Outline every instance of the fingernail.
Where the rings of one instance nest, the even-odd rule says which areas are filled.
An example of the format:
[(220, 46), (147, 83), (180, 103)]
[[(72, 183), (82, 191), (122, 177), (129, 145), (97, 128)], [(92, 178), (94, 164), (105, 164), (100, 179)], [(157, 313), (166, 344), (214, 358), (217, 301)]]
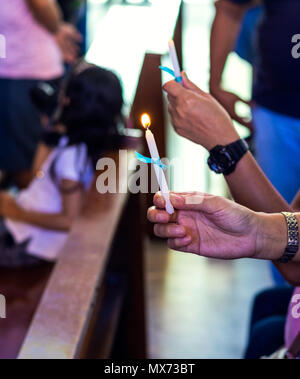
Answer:
[(162, 194), (160, 190), (159, 192), (157, 192), (154, 196), (154, 200), (160, 202), (158, 203), (163, 203), (164, 201), (163, 195)]

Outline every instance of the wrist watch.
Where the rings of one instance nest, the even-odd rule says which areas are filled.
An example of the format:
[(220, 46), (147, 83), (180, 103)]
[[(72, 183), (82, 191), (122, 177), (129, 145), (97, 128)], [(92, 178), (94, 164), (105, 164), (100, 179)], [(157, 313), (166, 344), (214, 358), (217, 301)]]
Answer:
[(228, 175), (234, 172), (236, 166), (239, 161), (246, 153), (249, 149), (248, 145), (245, 140), (240, 139), (240, 140), (234, 142), (228, 145), (224, 146), (218, 145), (214, 147), (214, 148), (210, 150), (210, 155), (207, 162), (211, 170), (218, 174)]

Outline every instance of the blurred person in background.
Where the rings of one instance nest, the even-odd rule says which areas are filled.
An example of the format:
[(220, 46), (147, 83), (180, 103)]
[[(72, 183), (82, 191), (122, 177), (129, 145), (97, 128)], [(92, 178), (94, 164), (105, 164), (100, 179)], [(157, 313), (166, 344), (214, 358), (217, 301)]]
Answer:
[[(298, 104), (300, 99), (300, 81), (298, 73), (299, 69), (298, 61), (292, 57), (292, 38), (298, 31), (298, 15), (300, 11), (300, 3), (296, 0), (266, 0), (262, 1), (240, 0), (218, 0), (216, 4), (216, 15), (213, 23), (211, 35), (211, 65), (210, 92), (225, 108), (233, 119), (249, 128), (253, 133), (255, 157), (258, 163), (271, 182), (287, 201), (291, 203), (300, 186), (299, 172), (300, 168), (300, 112)], [(221, 84), (222, 76), (228, 55), (236, 48), (238, 54), (252, 64), (254, 69), (253, 98), (251, 102), (245, 101), (238, 96), (223, 89)], [(236, 105), (240, 100), (252, 106), (252, 123), (239, 116), (236, 111)], [(282, 279), (274, 269), (273, 276), (276, 283), (283, 284)], [(249, 45), (245, 50), (245, 43)], [(257, 3), (262, 3), (260, 8)]]
[(64, 73), (63, 60), (71, 63), (76, 60), (79, 50), (77, 45), (81, 39), (80, 35), (74, 27), (64, 22), (56, 0), (12, 0), (0, 2), (0, 33), (6, 38), (6, 59), (1, 59), (0, 64), (0, 170), (11, 175), (21, 187), (27, 182), (27, 178), (42, 130), (39, 114), (30, 98), (30, 91), (40, 81), (59, 81)]
[(257, 57), (256, 40), (255, 42), (257, 28), (259, 24), (262, 15), (263, 9), (261, 5), (257, 5), (247, 11), (243, 19), (242, 24), (235, 47), (235, 51), (239, 56), (241, 58), (249, 63), (255, 71), (255, 67), (257, 62)]
[[(254, 63), (254, 77), (252, 107), (256, 156), (257, 161), (269, 179), (290, 204), (300, 187), (300, 181), (298, 173), (300, 169), (300, 109), (298, 105), (300, 100), (300, 88), (299, 63), (292, 55), (292, 37), (299, 32), (299, 24), (300, 2), (296, 0), (263, 0), (261, 13), (254, 34), (254, 44), (256, 59)], [(222, 89), (222, 75), (229, 53), (234, 51), (245, 14), (252, 8), (257, 7), (257, 1), (245, 0), (218, 0), (216, 4), (216, 15), (213, 23), (211, 35), (211, 63), (210, 92), (225, 108), (233, 119), (249, 127), (249, 123), (238, 116), (235, 110), (236, 103), (243, 100), (237, 96)], [(284, 169), (289, 166), (289, 170)]]
[(68, 236), (68, 233), (81, 210), (85, 196), (93, 180), (97, 161), (105, 152), (118, 151), (125, 138), (118, 128), (122, 117), (123, 96), (121, 84), (116, 75), (109, 71), (83, 61), (79, 61), (65, 80), (59, 96), (58, 112), (53, 127), (59, 137), (49, 145), (49, 140), (45, 141), (44, 155), (37, 153), (33, 166), (32, 179), (28, 188), (24, 189), (16, 196), (4, 191), (0, 192), (0, 267), (15, 268), (38, 265), (45, 261), (55, 261)]
[(86, 27), (87, 19), (87, 0), (57, 0), (61, 8), (63, 15), (63, 19), (68, 23), (76, 27), (79, 31), (82, 37), (80, 45), (81, 55), (84, 55), (87, 49)]

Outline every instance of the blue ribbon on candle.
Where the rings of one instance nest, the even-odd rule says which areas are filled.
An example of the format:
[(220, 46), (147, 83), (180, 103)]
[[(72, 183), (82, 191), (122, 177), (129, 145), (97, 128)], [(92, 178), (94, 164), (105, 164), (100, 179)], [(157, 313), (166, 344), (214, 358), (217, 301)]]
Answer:
[(141, 154), (137, 152), (135, 152), (136, 158), (140, 161), (144, 163), (150, 164), (152, 163), (160, 167), (164, 170), (168, 169), (167, 168), (167, 165), (163, 164), (160, 159), (154, 159), (147, 157), (146, 157)]
[(175, 78), (175, 81), (179, 83), (182, 83), (182, 78), (181, 76), (177, 77), (176, 76), (174, 70), (171, 69), (165, 66), (159, 66), (159, 69), (165, 72), (166, 72)]

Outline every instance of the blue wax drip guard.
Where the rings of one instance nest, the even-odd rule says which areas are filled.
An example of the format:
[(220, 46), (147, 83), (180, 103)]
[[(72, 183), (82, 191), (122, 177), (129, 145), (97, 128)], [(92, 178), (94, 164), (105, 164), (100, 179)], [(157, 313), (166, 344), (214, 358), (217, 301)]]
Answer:
[(169, 74), (174, 77), (176, 82), (181, 83), (182, 81), (182, 77), (180, 76), (176, 77), (174, 70), (171, 69), (165, 66), (159, 66), (159, 69)]
[(144, 163), (151, 164), (151, 163), (156, 165), (160, 167), (165, 171), (167, 169), (167, 165), (163, 164), (160, 159), (154, 159), (144, 156), (141, 154), (137, 152), (135, 152), (136, 158), (140, 161)]

